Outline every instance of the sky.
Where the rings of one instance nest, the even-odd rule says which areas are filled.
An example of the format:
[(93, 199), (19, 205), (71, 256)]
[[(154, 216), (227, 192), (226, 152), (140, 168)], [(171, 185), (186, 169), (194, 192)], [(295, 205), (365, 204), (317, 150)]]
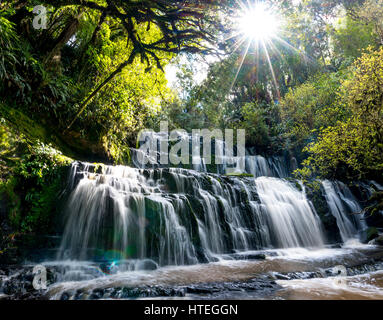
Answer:
[[(185, 55), (180, 55), (180, 64), (192, 64), (193, 68), (197, 71), (194, 76), (194, 80), (196, 84), (200, 84), (204, 80), (206, 79), (208, 72), (209, 68), (209, 64), (213, 63), (218, 60), (216, 57), (211, 55), (207, 56), (203, 59), (195, 55), (192, 60)], [(165, 75), (168, 82), (168, 87), (175, 88), (177, 81), (177, 77), (178, 67), (176, 63), (169, 63), (165, 68)]]

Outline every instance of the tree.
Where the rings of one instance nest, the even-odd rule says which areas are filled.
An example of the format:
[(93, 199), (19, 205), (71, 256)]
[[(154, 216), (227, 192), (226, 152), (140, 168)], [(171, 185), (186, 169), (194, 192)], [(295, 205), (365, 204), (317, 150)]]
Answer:
[(351, 179), (372, 178), (376, 179), (381, 174), (383, 167), (383, 54), (383, 47), (377, 51), (366, 52), (355, 62), (353, 74), (351, 79), (344, 81), (342, 86), (341, 95), (351, 113), (349, 118), (321, 131), (318, 141), (309, 145), (306, 150), (311, 155), (304, 163), (307, 168), (311, 168), (312, 172), (317, 172), (326, 177), (343, 179), (347, 177)]
[(376, 36), (373, 31), (373, 27), (369, 24), (367, 24), (359, 20), (354, 19), (349, 16), (345, 16), (344, 18), (339, 19), (331, 33), (331, 40), (333, 51), (333, 63), (337, 68), (342, 68), (342, 64), (346, 64), (348, 65), (352, 64), (355, 59), (360, 57), (365, 49), (376, 42)]
[[(11, 35), (14, 39), (4, 47), (6, 60), (3, 74), (7, 81), (0, 84), (1, 101), (0, 110), (3, 117), (30, 137), (53, 143), (61, 149), (73, 156), (78, 157), (94, 154), (99, 159), (113, 159), (119, 152), (116, 143), (126, 144), (142, 127), (147, 116), (157, 112), (158, 107), (169, 97), (164, 76), (159, 73), (173, 56), (181, 52), (202, 53), (214, 52), (217, 48), (215, 40), (218, 33), (222, 31), (220, 16), (215, 10), (227, 11), (223, 1), (162, 1), (134, 1), (100, 0), (88, 1), (72, 0), (56, 1), (11, 1), (0, 4), (2, 9), (1, 17), (3, 26), (7, 23), (7, 32), (2, 26), (0, 37)], [(35, 31), (30, 25), (34, 16), (31, 9), (38, 3), (47, 6), (49, 17), (48, 29)]]
[(318, 130), (334, 125), (339, 121), (346, 119), (348, 115), (347, 108), (339, 97), (339, 93), (341, 82), (347, 75), (343, 70), (338, 72), (321, 74), (314, 76), (311, 80), (293, 88), (285, 95), (281, 102), (281, 106), (282, 118), (285, 124), (287, 132), (286, 132), (290, 148), (299, 154), (306, 145), (316, 139)]
[(360, 7), (357, 14), (357, 18), (371, 26), (372, 26), (378, 38), (381, 45), (383, 44), (383, 0), (366, 0), (364, 4)]

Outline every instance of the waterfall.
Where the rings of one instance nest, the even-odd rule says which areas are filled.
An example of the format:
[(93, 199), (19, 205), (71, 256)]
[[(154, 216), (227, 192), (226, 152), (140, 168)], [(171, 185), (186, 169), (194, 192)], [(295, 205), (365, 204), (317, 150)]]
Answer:
[(265, 176), (270, 177), (285, 178), (289, 176), (289, 174), (283, 159), (282, 157), (273, 157), (267, 159), (263, 157), (258, 155), (259, 156), (246, 156), (246, 172), (250, 173), (255, 177), (261, 177)]
[(201, 156), (201, 137), (198, 135), (192, 135), (190, 139), (191, 139), (192, 147), (192, 159), (193, 169), (197, 171), (203, 172), (207, 172), (205, 161)]
[(344, 184), (342, 182), (325, 180), (322, 183), (325, 193), (326, 200), (331, 213), (335, 217), (340, 233), (343, 242), (345, 243), (353, 239), (358, 239), (361, 231), (366, 228), (365, 223), (361, 218), (360, 213), (362, 209), (349, 188)]
[[(187, 134), (183, 132), (178, 132), (179, 140), (188, 141), (191, 154), (189, 161), (193, 169), (199, 172), (210, 172), (220, 174), (227, 174), (229, 167), (235, 175), (245, 173), (258, 177), (268, 176), (269, 177), (286, 178), (290, 176), (288, 165), (283, 157), (271, 157), (267, 158), (259, 155), (251, 155), (254, 150), (247, 150), (247, 155), (240, 157), (229, 155), (225, 141), (218, 139), (213, 139), (211, 143), (211, 149), (214, 155), (214, 160), (208, 171), (206, 160), (203, 156), (203, 141), (200, 135), (196, 134)], [(149, 153), (139, 149), (130, 148), (131, 152), (132, 165), (137, 168), (143, 169), (148, 168), (154, 169), (155, 168), (168, 167), (168, 165), (161, 165), (159, 160), (161, 156), (167, 157), (167, 154), (161, 153), (161, 143), (170, 144), (175, 142), (170, 140), (166, 133), (162, 132), (157, 133), (149, 131), (145, 133), (146, 138), (150, 141), (153, 150)], [(144, 159), (148, 164), (143, 164), (139, 159)], [(147, 141), (141, 141), (142, 144)], [(178, 167), (182, 167), (181, 163)]]
[(92, 260), (151, 259), (160, 265), (178, 265), (193, 264), (203, 261), (214, 261), (218, 257), (235, 252), (272, 248), (303, 247), (321, 247), (324, 242), (319, 219), (306, 197), (304, 191), (300, 191), (291, 183), (280, 179), (264, 177), (255, 179), (248, 177), (222, 176), (178, 168), (139, 169), (122, 166), (99, 166), (74, 162), (70, 176), (73, 189), (69, 196), (65, 218), (65, 228), (57, 259)]
[(324, 239), (319, 218), (307, 199), (304, 192), (300, 192), (292, 187), (288, 182), (279, 179), (263, 177), (256, 179), (257, 190), (263, 207), (266, 212), (271, 228), (271, 236), (276, 238), (279, 247), (322, 247), (324, 244)]

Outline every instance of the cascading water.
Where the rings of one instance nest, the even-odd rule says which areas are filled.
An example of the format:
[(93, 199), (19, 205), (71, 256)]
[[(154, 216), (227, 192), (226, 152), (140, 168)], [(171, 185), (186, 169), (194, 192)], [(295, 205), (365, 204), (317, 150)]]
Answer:
[(290, 184), (285, 181), (273, 178), (262, 177), (255, 180), (257, 189), (263, 208), (267, 212), (267, 216), (271, 230), (270, 235), (275, 238), (280, 248), (292, 247), (322, 247), (324, 244), (324, 237), (321, 228), (321, 223), (319, 218), (309, 203), (304, 193), (293, 188)]
[(360, 213), (362, 209), (349, 188), (344, 184), (342, 182), (325, 180), (322, 183), (325, 193), (326, 200), (331, 213), (336, 219), (337, 225), (339, 229), (342, 240), (345, 243), (353, 239), (359, 239), (360, 232), (366, 228), (365, 223), (361, 218)]
[(319, 219), (306, 198), (304, 192), (300, 192), (289, 183), (280, 179), (263, 177), (258, 179), (221, 176), (177, 168), (169, 169), (152, 169), (148, 170), (119, 166), (104, 166), (102, 174), (95, 165), (75, 163), (72, 168), (70, 185), (75, 186), (69, 198), (66, 224), (58, 257), (59, 259), (92, 260), (138, 259), (152, 259), (160, 265), (175, 265), (194, 264), (200, 261), (213, 261), (219, 256), (231, 252), (271, 248), (306, 247), (321, 247), (324, 243)]
[[(225, 141), (218, 139), (213, 139), (211, 145), (214, 156), (212, 173), (223, 174), (227, 174), (229, 169), (236, 174), (246, 173), (257, 177), (267, 176), (269, 177), (286, 178), (290, 176), (285, 157), (272, 157), (266, 158), (259, 155), (252, 155), (248, 149), (246, 156), (234, 156), (228, 152)], [(152, 168), (168, 167), (168, 165), (161, 165), (159, 160), (162, 155), (166, 155), (160, 152), (162, 143), (169, 144), (172, 142), (167, 133), (161, 132), (158, 133), (149, 131), (144, 134), (151, 142), (152, 152), (146, 152), (140, 149), (131, 149), (132, 157), (132, 162), (135, 167), (143, 169), (148, 168)], [(189, 160), (194, 170), (201, 172), (209, 172), (208, 168), (206, 164), (206, 159), (202, 156), (204, 147), (203, 140), (199, 134), (190, 135), (182, 132), (178, 132), (178, 137), (177, 141), (184, 141), (188, 143), (191, 151), (191, 156)], [(138, 159), (145, 159), (146, 164), (144, 164)], [(182, 167), (181, 163), (179, 166)]]
[(245, 163), (246, 161), (246, 172), (251, 174), (255, 177), (261, 177), (265, 176), (267, 177), (288, 178), (289, 174), (284, 161), (283, 157), (273, 157), (267, 159), (261, 156), (246, 156)]
[[(368, 276), (382, 266), (379, 260), (383, 255), (375, 246), (345, 246), (333, 248), (327, 245), (322, 230), (322, 224), (312, 204), (307, 198), (305, 188), (302, 183), (264, 176), (256, 178), (240, 175), (213, 174), (178, 168), (161, 168), (141, 169), (122, 166), (103, 166), (77, 162), (72, 165), (67, 191), (69, 199), (65, 217), (66, 226), (56, 261), (41, 263), (54, 275), (55, 283), (48, 288), (47, 296), (51, 299), (124, 299), (147, 297), (162, 297), (184, 295), (191, 299), (194, 292), (203, 292), (203, 298), (238, 297), (238, 288), (241, 288), (241, 296), (249, 298), (270, 298), (271, 290), (274, 297), (290, 298), (297, 285), (303, 287), (302, 296), (316, 295), (317, 284), (324, 285), (321, 295), (337, 289), (336, 285), (325, 287), (333, 282), (326, 277), (334, 274), (331, 267), (342, 263), (349, 272), (369, 271)], [(333, 204), (334, 214), (350, 219), (348, 212), (356, 212), (360, 207), (348, 188), (341, 183), (325, 181), (324, 186), (329, 204)], [(272, 162), (254, 158), (262, 165), (257, 169), (258, 174), (274, 175)], [(0, 284), (11, 282), (11, 277), (0, 277)], [(364, 225), (353, 221), (354, 230), (360, 230)], [(361, 289), (360, 295), (372, 296)], [(307, 194), (312, 198), (312, 190), (308, 189)], [(345, 240), (354, 236), (353, 230)], [(294, 279), (273, 281), (270, 277), (274, 279)], [(374, 290), (382, 291), (377, 285)]]
[[(101, 259), (122, 259), (127, 257), (142, 258), (152, 255), (158, 257), (159, 264), (183, 264), (196, 262), (195, 253), (186, 229), (180, 225), (179, 219), (175, 212), (175, 202), (180, 202), (179, 198), (169, 199), (163, 198), (158, 187), (153, 181), (153, 177), (145, 178), (139, 170), (127, 167), (107, 167), (104, 175), (98, 175), (88, 172), (89, 165), (85, 165), (82, 178), (70, 197), (68, 205), (68, 219), (59, 252), (59, 259), (71, 258), (85, 260), (90, 257)], [(146, 223), (150, 220), (152, 226), (159, 229), (147, 235), (146, 228)], [(151, 242), (155, 243), (149, 249), (147, 244)], [(77, 163), (72, 170), (77, 170)], [(147, 239), (148, 235), (154, 238)]]

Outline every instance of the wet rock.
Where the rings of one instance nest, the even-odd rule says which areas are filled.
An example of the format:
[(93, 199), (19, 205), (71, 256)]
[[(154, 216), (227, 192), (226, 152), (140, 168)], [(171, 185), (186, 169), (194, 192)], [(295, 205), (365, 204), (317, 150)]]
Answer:
[(100, 299), (104, 297), (105, 293), (105, 290), (103, 289), (95, 289), (95, 291), (94, 289), (89, 297), (89, 299), (94, 300)]
[(197, 286), (189, 286), (186, 288), (186, 292), (188, 293), (197, 294), (211, 294), (215, 292), (219, 292), (220, 290), (216, 288), (207, 286), (201, 286), (195, 285)]
[(231, 296), (241, 292), (255, 292), (261, 296), (267, 293), (273, 292), (281, 288), (275, 281), (257, 278), (244, 282), (236, 282), (214, 283), (199, 284), (184, 286), (165, 286), (159, 285), (151, 286), (129, 287), (99, 288), (89, 292), (83, 289), (79, 289), (74, 292), (70, 291), (66, 291), (61, 294), (60, 300), (84, 300), (89, 299), (93, 300), (104, 299), (131, 299), (154, 298), (181, 297), (188, 296), (192, 298), (205, 299), (215, 299), (220, 297)]
[(290, 280), (290, 277), (287, 275), (282, 274), (278, 273), (275, 273), (273, 274), (276, 279), (281, 280)]
[[(116, 299), (136, 299), (141, 298), (170, 297), (174, 297), (176, 296), (181, 297), (185, 295), (185, 292), (183, 288), (174, 287), (156, 286), (143, 286), (139, 287), (134, 287), (136, 288), (128, 287), (118, 287), (104, 290), (102, 297), (99, 292), (99, 298), (108, 298), (108, 297)], [(97, 297), (93, 296), (92, 298), (94, 299)]]
[(367, 238), (367, 242), (371, 241), (378, 237), (379, 237), (379, 235), (378, 230), (374, 227), (370, 227), (369, 229), (368, 227), (366, 234)]
[(297, 272), (283, 273), (273, 272), (269, 275), (270, 279), (281, 280), (305, 279), (322, 278), (323, 274), (319, 271), (313, 271), (311, 272)]
[(64, 292), (61, 296), (60, 300), (65, 300), (63, 301), (68, 300), (70, 299), (70, 294), (66, 292)]
[(158, 264), (152, 260), (147, 259), (147, 260), (140, 261), (138, 265), (137, 266), (138, 270), (148, 270), (146, 271), (154, 270), (158, 269)]
[(347, 272), (349, 276), (353, 276), (363, 274), (365, 273), (378, 271), (383, 269), (383, 261), (374, 261), (368, 264), (365, 264), (357, 266), (355, 266), (347, 268)]
[(33, 282), (34, 276), (33, 271), (33, 267), (29, 266), (16, 267), (14, 266), (9, 267), (5, 266), (2, 266), (2, 274), (0, 277), (0, 294), (6, 295), (6, 297), (2, 297), (3, 299), (12, 300), (20, 300), (18, 299), (27, 300), (46, 300), (46, 290), (36, 290), (33, 286)]
[(194, 297), (199, 296), (211, 299), (213, 299), (218, 296), (224, 295), (231, 292), (244, 292), (257, 291), (260, 293), (264, 291), (274, 291), (279, 289), (280, 287), (275, 281), (266, 279), (256, 278), (243, 282), (235, 282), (215, 283), (195, 285), (190, 286), (186, 287), (186, 292)]
[(369, 242), (369, 244), (374, 245), (383, 246), (383, 235), (381, 235), (379, 236), (373, 240)]
[(229, 256), (236, 260), (264, 260), (266, 259), (266, 255), (264, 254), (232, 254)]

